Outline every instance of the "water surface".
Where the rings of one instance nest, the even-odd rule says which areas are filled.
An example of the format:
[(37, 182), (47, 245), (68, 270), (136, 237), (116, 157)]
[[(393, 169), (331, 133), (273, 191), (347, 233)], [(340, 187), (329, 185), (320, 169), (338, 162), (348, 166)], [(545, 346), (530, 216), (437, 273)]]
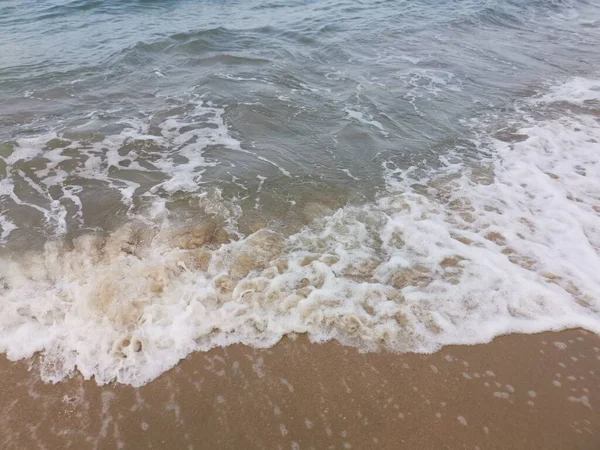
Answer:
[(287, 333), (308, 333), (313, 340), (336, 339), (366, 349), (388, 348), (397, 351), (432, 351), (445, 344), (481, 342), (510, 331), (530, 332), (574, 326), (600, 331), (600, 257), (599, 110), (600, 6), (590, 1), (254, 1), (6, 1), (0, 3), (0, 237), (2, 248), (0, 307), (0, 349), (15, 359), (41, 352), (46, 380), (59, 380), (76, 369), (91, 378), (139, 384), (149, 381), (193, 351), (239, 342), (261, 347), (272, 345)]

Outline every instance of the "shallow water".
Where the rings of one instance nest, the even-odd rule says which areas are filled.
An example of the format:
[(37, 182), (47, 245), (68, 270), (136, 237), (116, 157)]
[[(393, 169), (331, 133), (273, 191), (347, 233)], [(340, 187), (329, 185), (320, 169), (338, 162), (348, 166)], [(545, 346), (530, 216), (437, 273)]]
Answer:
[(577, 326), (600, 332), (600, 219), (600, 76), (600, 7), (591, 1), (463, 1), (161, 2), (145, 1), (3, 2), (0, 8), (0, 230), (1, 248), (0, 349), (14, 359), (41, 355), (44, 379), (57, 381), (77, 370), (103, 384), (113, 379), (137, 385), (151, 380), (193, 351), (239, 342), (261, 347), (272, 345), (288, 333), (308, 333), (312, 340), (336, 339), (362, 348), (430, 352), (445, 344), (484, 342), (503, 332), (529, 332)]

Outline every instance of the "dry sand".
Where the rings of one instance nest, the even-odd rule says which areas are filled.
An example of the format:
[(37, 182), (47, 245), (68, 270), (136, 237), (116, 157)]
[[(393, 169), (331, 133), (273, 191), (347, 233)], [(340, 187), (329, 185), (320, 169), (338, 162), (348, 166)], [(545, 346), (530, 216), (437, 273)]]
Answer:
[(239, 346), (195, 354), (159, 379), (139, 389), (120, 385), (99, 387), (92, 381), (83, 381), (78, 377), (56, 386), (41, 383), (36, 370), (28, 371), (28, 363), (0, 361), (1, 398), (0, 403), (0, 447), (6, 449), (59, 448), (282, 449), (443, 449), (600, 449), (600, 337), (581, 330), (571, 330), (559, 333), (504, 336), (487, 345), (448, 347), (433, 355), (363, 354), (335, 343), (319, 345), (309, 343), (306, 338), (286, 339), (272, 349), (260, 350)]

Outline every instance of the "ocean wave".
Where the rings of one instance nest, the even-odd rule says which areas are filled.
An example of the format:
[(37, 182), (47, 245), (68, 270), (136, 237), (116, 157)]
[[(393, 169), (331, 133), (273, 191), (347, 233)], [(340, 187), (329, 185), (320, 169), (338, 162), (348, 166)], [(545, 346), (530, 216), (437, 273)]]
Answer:
[[(432, 352), (444, 345), (484, 343), (500, 334), (582, 327), (600, 334), (600, 253), (600, 182), (600, 126), (595, 102), (600, 99), (596, 80), (575, 79), (521, 103), (503, 130), (491, 129), (483, 122), (473, 122), (473, 144), (482, 151), (478, 164), (464, 162), (459, 152), (445, 156), (440, 168), (426, 172), (417, 169), (401, 170), (386, 162), (387, 189), (376, 201), (327, 212), (317, 205), (307, 205), (314, 220), (302, 230), (289, 234), (268, 226), (246, 235), (236, 225), (244, 213), (237, 203), (205, 194), (200, 197), (205, 214), (193, 222), (179, 223), (168, 217), (157, 221), (132, 221), (107, 235), (88, 234), (71, 241), (48, 242), (43, 251), (0, 261), (0, 350), (13, 360), (39, 356), (43, 379), (56, 382), (77, 372), (102, 384), (113, 380), (138, 386), (152, 380), (192, 352), (238, 343), (267, 348), (288, 334), (305, 333), (316, 343), (332, 339), (366, 350)], [(28, 155), (12, 154), (12, 165)]]

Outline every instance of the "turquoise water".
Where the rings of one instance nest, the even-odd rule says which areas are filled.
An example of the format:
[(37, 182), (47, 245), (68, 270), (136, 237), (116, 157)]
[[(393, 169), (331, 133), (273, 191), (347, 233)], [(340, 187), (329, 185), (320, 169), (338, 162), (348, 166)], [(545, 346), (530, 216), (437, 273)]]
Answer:
[[(553, 81), (596, 72), (599, 56), (598, 8), (592, 2), (572, 1), (358, 1), (238, 2), (56, 1), (4, 1), (0, 7), (0, 104), (0, 141), (5, 149), (18, 138), (35, 138), (37, 146), (44, 146), (54, 133), (75, 142), (102, 141), (132, 125), (139, 136), (130, 136), (131, 141), (144, 142), (143, 134), (157, 134), (156, 127), (167, 116), (197, 128), (215, 126), (192, 110), (200, 100), (221, 109), (228, 136), (250, 153), (232, 151), (221, 135), (197, 146), (205, 160), (185, 169), (192, 185), (219, 185), (231, 195), (255, 197), (259, 182), (255, 175), (267, 177), (263, 189), (277, 209), (286, 207), (280, 200), (304, 202), (313, 190), (334, 189), (343, 203), (369, 200), (382, 185), (381, 164), (393, 157), (403, 168), (426, 161), (427, 166), (437, 164), (438, 156), (472, 133), (461, 122), (490, 112), (501, 114), (517, 100)], [(128, 202), (144, 204), (141, 197), (173, 174), (152, 164), (157, 157), (174, 166), (183, 164), (172, 141), (153, 157), (141, 150), (135, 158), (151, 172), (131, 173), (129, 159), (109, 161), (103, 154), (95, 175), (67, 176), (64, 181), (79, 198), (85, 207), (95, 212), (97, 196), (104, 197), (121, 221), (130, 204), (119, 205), (119, 189), (135, 190)], [(80, 218), (81, 208), (59, 192), (62, 186), (45, 187), (44, 178), (31, 173), (31, 179), (44, 193), (24, 192), (18, 195), (53, 214), (51, 201), (60, 201), (60, 218), (48, 220), (40, 212), (31, 210), (14, 220), (17, 225), (29, 224), (25, 237), (16, 229), (12, 238), (55, 237), (68, 230), (109, 226), (92, 212)], [(80, 154), (61, 164), (81, 167), (89, 158)], [(12, 210), (15, 204), (3, 197), (2, 208)], [(14, 170), (11, 176), (18, 186), (25, 183)], [(178, 193), (197, 192), (192, 186), (184, 186)], [(29, 163), (45, 164), (34, 159), (21, 162), (26, 170)], [(173, 192), (160, 196), (172, 199)]]
[[(494, 1), (490, 0), (402, 1), (27, 1), (5, 0), (0, 3), (0, 239), (2, 263), (0, 350), (17, 359), (41, 352), (48, 358), (47, 379), (59, 379), (77, 369), (104, 382), (114, 378), (137, 385), (152, 379), (192, 351), (238, 342), (267, 347), (288, 333), (307, 333), (315, 340), (333, 339), (369, 349), (431, 351), (448, 343), (481, 342), (508, 331), (526, 332), (574, 326), (598, 330), (599, 187), (597, 183), (600, 43), (600, 6), (592, 1)], [(19, 344), (23, 336), (35, 336), (26, 347)]]

